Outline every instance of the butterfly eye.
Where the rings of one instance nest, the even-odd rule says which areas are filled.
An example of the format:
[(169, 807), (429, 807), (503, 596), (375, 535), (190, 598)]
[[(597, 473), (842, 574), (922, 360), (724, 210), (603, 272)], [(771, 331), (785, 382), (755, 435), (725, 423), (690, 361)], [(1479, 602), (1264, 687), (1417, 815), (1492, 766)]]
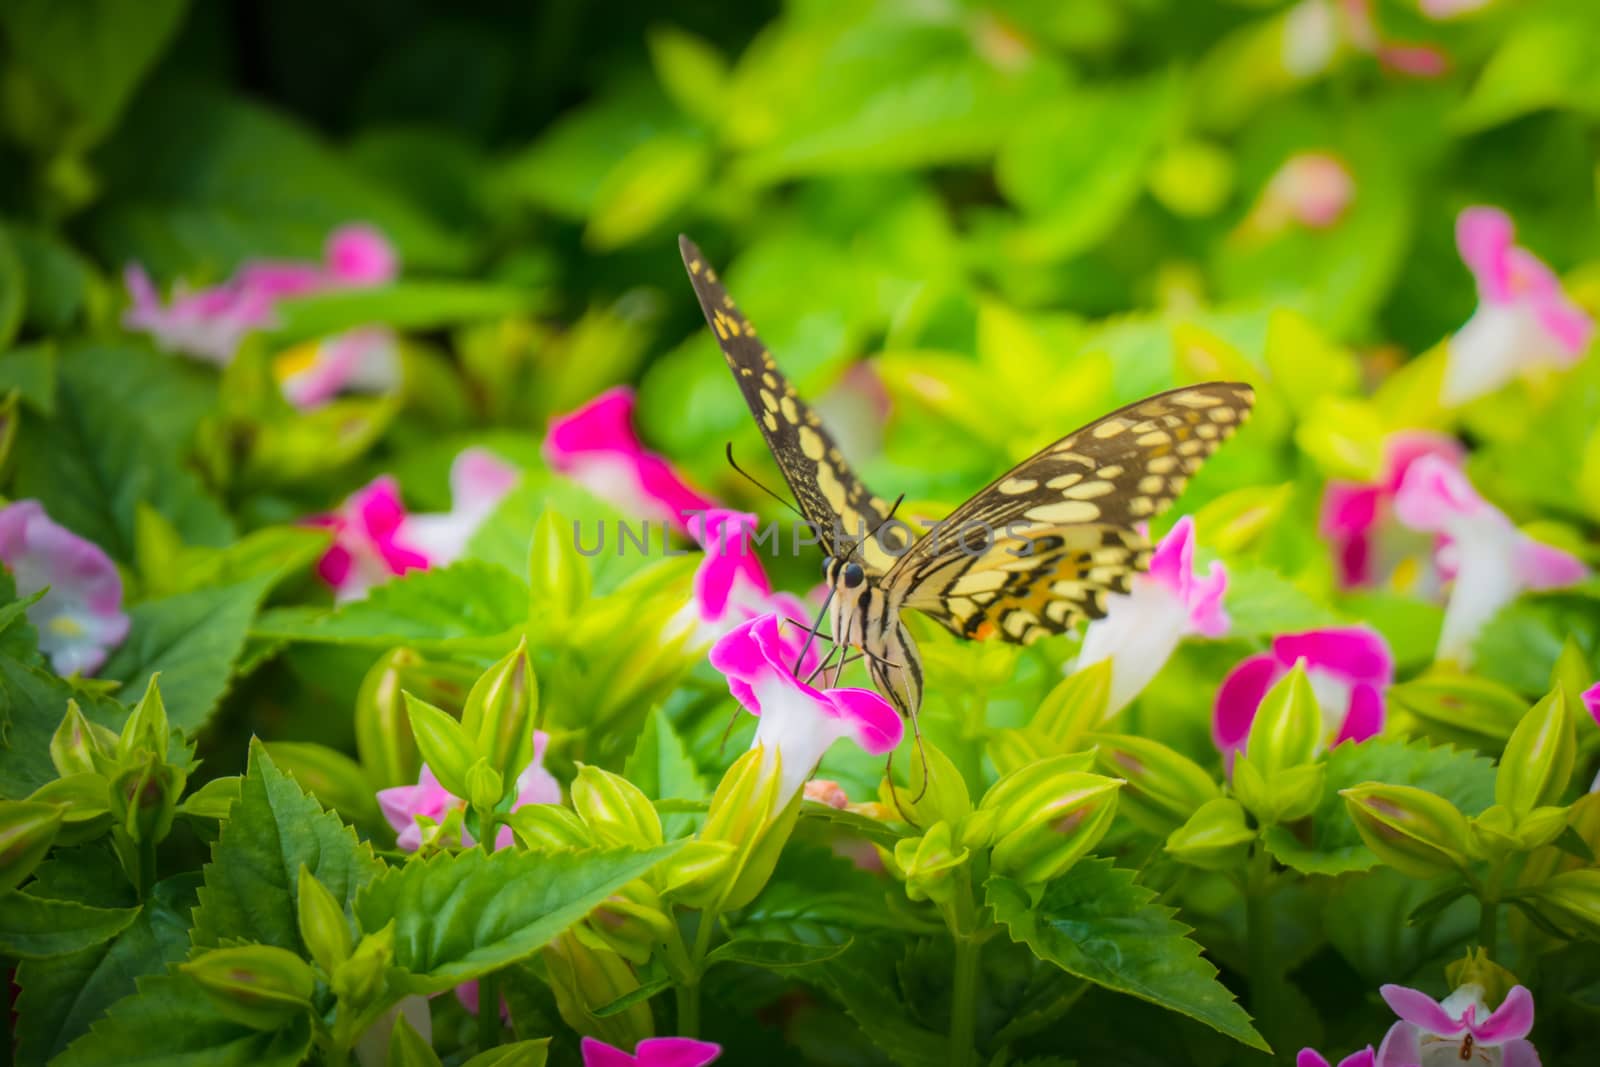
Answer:
[(862, 566), (855, 562), (850, 562), (843, 567), (842, 577), (845, 587), (854, 588), (858, 586), (864, 581), (865, 575)]
[(822, 562), (822, 572), (825, 581), (831, 579), (835, 561), (832, 556), (825, 556)]

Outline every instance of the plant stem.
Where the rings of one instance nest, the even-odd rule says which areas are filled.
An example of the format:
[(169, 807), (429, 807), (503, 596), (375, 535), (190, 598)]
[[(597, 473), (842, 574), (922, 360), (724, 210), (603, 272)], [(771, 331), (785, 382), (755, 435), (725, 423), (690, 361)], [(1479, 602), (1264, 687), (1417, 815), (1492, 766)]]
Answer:
[(156, 880), (156, 841), (145, 836), (139, 843), (139, 889), (140, 900), (148, 900)]
[(1498, 931), (1498, 911), (1500, 884), (1502, 868), (1500, 863), (1494, 863), (1481, 886), (1476, 887), (1480, 905), (1480, 916), (1478, 937), (1481, 949), (1492, 959), (1496, 954)]
[(950, 1067), (971, 1067), (975, 1043), (975, 1014), (981, 942), (973, 936), (957, 934), (954, 938), (955, 956), (952, 987), (951, 1020), (948, 1044)]
[(478, 985), (479, 1001), (477, 1015), (477, 1029), (479, 1052), (484, 1052), (499, 1045), (501, 1037), (499, 975), (496, 971), (480, 977)]
[(1276, 1045), (1276, 1026), (1278, 1019), (1279, 990), (1284, 978), (1274, 947), (1274, 926), (1271, 906), (1270, 859), (1263, 849), (1252, 859), (1245, 894), (1250, 1000), (1251, 1012), (1269, 1044)]
[(700, 981), (704, 968), (704, 962), (710, 948), (710, 943), (715, 931), (719, 914), (715, 908), (708, 908), (702, 913), (693, 948), (689, 958), (690, 969), (686, 979), (675, 991), (678, 1014), (678, 1036), (694, 1038), (699, 1036), (700, 1022)]

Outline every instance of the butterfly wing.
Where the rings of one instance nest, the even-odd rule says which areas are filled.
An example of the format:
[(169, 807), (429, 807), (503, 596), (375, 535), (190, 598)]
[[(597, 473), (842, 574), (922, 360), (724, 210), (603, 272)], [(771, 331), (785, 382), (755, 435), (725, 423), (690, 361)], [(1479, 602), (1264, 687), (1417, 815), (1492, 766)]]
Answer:
[[(680, 249), (692, 284), (703, 311), (775, 461), (797, 501), (830, 556), (846, 556), (856, 549), (863, 533), (875, 531), (889, 513), (889, 504), (873, 494), (854, 473), (817, 415), (795, 391), (698, 248), (685, 237), (680, 237)], [(883, 573), (893, 564), (896, 532), (886, 531), (880, 539), (869, 538), (859, 544), (861, 560), (870, 572)]]
[(958, 508), (937, 531), (923, 537), (897, 561), (884, 581), (893, 598), (934, 618), (959, 636), (1025, 643), (1069, 628), (1077, 619), (1103, 617), (1108, 593), (1127, 591), (1131, 576), (1147, 566), (1152, 549), (1135, 525), (1156, 515), (1181, 492), (1190, 476), (1248, 416), (1255, 396), (1248, 384), (1207, 382), (1148, 397), (1083, 427), (1016, 466)]

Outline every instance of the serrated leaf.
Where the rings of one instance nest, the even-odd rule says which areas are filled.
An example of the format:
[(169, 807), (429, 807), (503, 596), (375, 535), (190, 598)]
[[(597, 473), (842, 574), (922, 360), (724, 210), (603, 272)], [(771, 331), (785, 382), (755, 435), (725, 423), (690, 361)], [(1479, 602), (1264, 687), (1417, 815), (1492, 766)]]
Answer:
[(139, 908), (104, 908), (90, 906), (69, 900), (38, 898), (26, 892), (14, 892), (5, 898), (0, 910), (0, 954), (22, 959), (41, 959), (77, 952), (108, 941), (130, 925), (139, 914)]
[(47, 669), (0, 654), (0, 754), (0, 795), (21, 799), (56, 777), (48, 752), (50, 740), (65, 713), (68, 699), (76, 699), (86, 716), (96, 723), (119, 731), (127, 716), (127, 709), (108, 697), (77, 689)]
[(799, 975), (803, 980), (821, 985), (837, 999), (871, 1042), (902, 1067), (936, 1067), (949, 1063), (948, 1035), (927, 1029), (915, 1020), (897, 993), (898, 984), (894, 971), (894, 961), (900, 956), (900, 949), (890, 942), (875, 940), (858, 942), (854, 950)]
[[(708, 799), (707, 788), (685, 746), (662, 711), (656, 708), (646, 719), (635, 745), (621, 773), (654, 801), (670, 799), (696, 802)], [(680, 814), (663, 819), (663, 831), (669, 839), (685, 834), (695, 823), (691, 817)]]
[(369, 847), (335, 816), (327, 812), (270, 759), (260, 742), (251, 745), (249, 771), (240, 783), (240, 797), (213, 848), (212, 859), (203, 870), (204, 883), (199, 892), (200, 905), (194, 912), (193, 943), (198, 947), (216, 947), (228, 938), (243, 938), (307, 955), (298, 927), (297, 908), (298, 871), (302, 863), (346, 907), (381, 867)]
[(395, 965), (410, 973), (404, 984), (413, 992), (438, 992), (527, 957), (584, 916), (617, 889), (645, 873), (680, 847), (680, 842), (645, 851), (566, 852), (548, 855), (504, 849), (488, 855), (479, 848), (412, 861), (377, 877), (357, 898), (354, 908), (364, 930), (378, 930), (391, 921), (396, 921)]
[(1093, 983), (1140, 998), (1195, 1019), (1253, 1048), (1268, 1051), (1267, 1045), (1229, 991), (1217, 979), (1217, 969), (1201, 955), (1201, 946), (1189, 936), (1190, 930), (1173, 918), (1175, 911), (1156, 902), (1156, 893), (1135, 883), (1133, 872), (1115, 868), (1109, 860), (1091, 859), (1077, 863), (1069, 876), (1050, 883), (1036, 906), (1022, 885), (997, 875), (987, 881), (986, 900), (1014, 939), (1025, 943), (1040, 958)]

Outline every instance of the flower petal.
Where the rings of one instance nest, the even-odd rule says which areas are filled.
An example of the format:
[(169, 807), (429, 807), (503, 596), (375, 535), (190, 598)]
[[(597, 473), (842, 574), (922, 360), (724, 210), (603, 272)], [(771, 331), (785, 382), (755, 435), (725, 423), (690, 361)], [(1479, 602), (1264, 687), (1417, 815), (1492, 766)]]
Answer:
[(1444, 1036), (1454, 1036), (1466, 1031), (1466, 1025), (1461, 1021), (1451, 1018), (1441, 1005), (1423, 992), (1394, 984), (1386, 984), (1380, 987), (1380, 995), (1401, 1020), (1412, 1024), (1423, 1032)]
[(850, 735), (860, 747), (870, 755), (884, 755), (894, 750), (902, 740), (904, 727), (901, 717), (891, 704), (875, 691), (857, 688), (826, 689), (823, 694), (830, 701), (839, 717), (845, 719), (849, 725)]
[(1394, 678), (1394, 661), (1385, 640), (1373, 630), (1359, 627), (1336, 627), (1278, 636), (1273, 642), (1273, 653), (1287, 669), (1303, 658), (1309, 668), (1325, 671), (1351, 683), (1365, 682), (1386, 687)]
[(580, 1048), (584, 1067), (638, 1067), (638, 1062), (633, 1056), (595, 1038), (586, 1036), (582, 1038)]
[(1526, 588), (1537, 590), (1558, 588), (1581, 581), (1588, 574), (1588, 569), (1576, 556), (1550, 545), (1524, 536), (1519, 538), (1513, 549), (1512, 565)]
[(1334, 745), (1349, 741), (1360, 742), (1381, 733), (1385, 718), (1385, 707), (1383, 698), (1378, 688), (1369, 684), (1361, 683), (1352, 687), (1349, 703), (1343, 722), (1334, 741)]
[(1462, 258), (1474, 275), (1481, 294), (1490, 300), (1501, 301), (1509, 299), (1511, 292), (1509, 257), (1514, 235), (1514, 226), (1509, 216), (1496, 208), (1480, 206), (1465, 209), (1458, 216), (1456, 226), (1457, 245)]
[(1540, 1056), (1531, 1042), (1524, 1039), (1516, 1039), (1503, 1044), (1500, 1049), (1502, 1054), (1501, 1067), (1542, 1067)]
[(1259, 654), (1245, 659), (1232, 670), (1219, 687), (1215, 700), (1212, 728), (1213, 740), (1220, 751), (1229, 756), (1243, 747), (1257, 709), (1266, 693), (1286, 670), (1278, 659), (1268, 654)]
[(1582, 693), (1581, 698), (1584, 705), (1597, 725), (1600, 726), (1600, 681)]
[(1376, 1055), (1376, 1067), (1419, 1067), (1421, 1059), (1421, 1034), (1417, 1026), (1404, 1020), (1393, 1024), (1384, 1037)]
[(325, 250), (327, 266), (334, 279), (348, 285), (379, 285), (393, 280), (398, 275), (398, 258), (393, 247), (379, 230), (367, 225), (353, 224), (340, 227), (330, 235)]
[(1339, 1062), (1338, 1067), (1374, 1067), (1375, 1057), (1374, 1051), (1370, 1045), (1365, 1048), (1349, 1055)]
[(1469, 1028), (1475, 1039), (1483, 1045), (1500, 1045), (1512, 1040), (1524, 1038), (1532, 1029), (1535, 1013), (1532, 995), (1525, 987), (1518, 985), (1512, 988), (1498, 1008), (1481, 1023)]
[(649, 1038), (638, 1042), (635, 1058), (640, 1067), (704, 1067), (716, 1060), (722, 1051), (720, 1045), (682, 1037), (667, 1037), (663, 1038)]
[(1308, 1047), (1300, 1050), (1296, 1057), (1295, 1067), (1330, 1067), (1328, 1061), (1319, 1053)]

